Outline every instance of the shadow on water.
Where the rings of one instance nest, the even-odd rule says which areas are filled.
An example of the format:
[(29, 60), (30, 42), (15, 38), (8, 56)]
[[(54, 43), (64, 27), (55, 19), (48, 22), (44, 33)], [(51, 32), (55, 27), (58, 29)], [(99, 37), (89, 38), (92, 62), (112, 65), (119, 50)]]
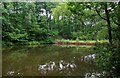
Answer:
[(2, 51), (3, 53), (3, 68), (2, 73), (3, 71), (3, 76), (82, 76), (89, 77), (96, 76), (100, 76), (101, 74), (99, 73), (100, 71), (97, 66), (96, 66), (94, 62), (95, 58), (95, 55), (92, 49), (91, 48), (75, 47), (64, 47), (53, 45), (40, 45), (36, 47), (20, 46), (18, 46), (10, 48), (6, 48)]

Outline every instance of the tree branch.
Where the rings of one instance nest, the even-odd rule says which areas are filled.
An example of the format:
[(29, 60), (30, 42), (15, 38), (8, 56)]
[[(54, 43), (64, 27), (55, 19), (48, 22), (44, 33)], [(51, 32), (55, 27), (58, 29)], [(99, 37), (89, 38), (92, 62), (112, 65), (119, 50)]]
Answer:
[(102, 17), (96, 7), (95, 8), (95, 9), (97, 13), (102, 19), (107, 20), (106, 18)]
[(120, 26), (120, 23), (116, 22), (113, 18), (112, 16), (112, 18), (113, 22), (117, 25)]

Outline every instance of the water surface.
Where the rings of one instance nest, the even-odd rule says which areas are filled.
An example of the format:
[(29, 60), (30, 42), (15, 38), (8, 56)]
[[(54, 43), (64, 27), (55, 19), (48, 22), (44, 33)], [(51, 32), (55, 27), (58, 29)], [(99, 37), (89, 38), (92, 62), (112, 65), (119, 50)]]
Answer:
[(3, 76), (84, 76), (91, 73), (98, 73), (99, 71), (98, 67), (95, 64), (93, 60), (95, 59), (95, 55), (93, 50), (91, 49), (93, 48), (87, 48), (78, 46), (74, 47), (68, 46), (63, 46), (65, 47), (58, 45), (41, 45), (34, 47), (24, 46), (20, 46), (4, 47), (2, 52), (3, 62), (2, 68), (3, 68), (2, 72)]

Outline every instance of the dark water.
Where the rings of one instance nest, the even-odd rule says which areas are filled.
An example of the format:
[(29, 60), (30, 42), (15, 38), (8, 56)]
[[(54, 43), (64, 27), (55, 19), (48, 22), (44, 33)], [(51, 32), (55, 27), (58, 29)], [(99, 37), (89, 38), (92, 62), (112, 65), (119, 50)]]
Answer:
[(95, 64), (93, 60), (95, 59), (95, 55), (93, 50), (91, 49), (93, 48), (86, 48), (77, 46), (77, 47), (64, 46), (54, 45), (40, 45), (35, 47), (25, 46), (19, 46), (9, 47), (3, 48), (2, 54), (3, 58), (2, 64), (3, 62), (2, 68), (3, 68), (2, 72), (3, 76), (85, 76), (89, 74), (93, 74), (95, 73), (99, 74), (99, 70), (97, 66)]

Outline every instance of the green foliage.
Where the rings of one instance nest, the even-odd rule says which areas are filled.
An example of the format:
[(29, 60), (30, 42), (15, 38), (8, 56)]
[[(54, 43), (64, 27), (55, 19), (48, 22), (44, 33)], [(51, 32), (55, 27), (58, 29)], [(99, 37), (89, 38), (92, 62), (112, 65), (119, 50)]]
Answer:
[[(34, 41), (51, 42), (49, 43), (54, 42), (54, 39), (59, 36), (59, 37), (67, 39), (74, 39), (85, 40), (89, 39), (90, 40), (94, 40), (98, 38), (101, 39), (105, 38), (107, 39), (109, 37), (105, 37), (109, 35), (104, 35), (104, 36), (101, 34), (105, 34), (106, 30), (103, 29), (105, 28), (104, 25), (106, 23), (102, 23), (105, 22), (99, 17), (95, 11), (89, 8), (91, 7), (95, 8), (92, 6), (96, 4), (88, 3), (87, 4), (81, 3), (59, 3), (56, 7), (56, 3), (47, 3), (43, 2), (37, 3), (23, 3), (25, 2), (17, 3), (19, 2), (11, 3), (5, 3), (5, 1), (2, 5), (3, 14), (2, 18), (3, 20), (2, 27), (3, 25), (3, 30), (2, 37), (4, 42), (19, 43), (23, 43), (27, 42)], [(85, 6), (89, 6), (88, 8)], [(54, 18), (51, 18), (52, 17)], [(95, 18), (97, 19), (94, 19)]]
[(97, 52), (97, 62), (100, 67), (104, 70), (112, 72), (114, 76), (115, 75), (118, 76), (119, 70), (118, 71), (120, 64), (119, 65), (120, 55), (119, 54), (120, 42), (120, 2), (116, 3), (106, 2), (108, 3), (94, 3), (86, 2), (88, 3), (78, 2), (57, 3), (35, 2), (28, 3), (22, 2), (4, 2), (1, 4), (2, 8), (2, 36), (2, 43), (7, 45), (20, 44), (30, 44), (28, 45), (43, 43), (52, 43), (57, 39), (66, 39), (69, 41), (75, 40), (80, 41), (80, 40), (85, 41), (93, 40), (94, 41), (108, 39), (111, 45), (107, 46), (103, 43), (98, 45), (96, 50)]
[(96, 62), (100, 68), (101, 67), (104, 71), (106, 71), (108, 76), (120, 76), (120, 73), (119, 75), (120, 71), (119, 73), (120, 65), (120, 57), (119, 59), (120, 55), (120, 52), (119, 54), (120, 49), (113, 47), (105, 45), (104, 46), (98, 45), (96, 49), (98, 49), (96, 51), (97, 53)]
[[(49, 7), (48, 5), (50, 5), (49, 2), (47, 6), (47, 3), (41, 3), (39, 4), (35, 3), (28, 3), (20, 2), (22, 3), (14, 2), (8, 3), (4, 2), (3, 4), (2, 2), (2, 11), (3, 9), (2, 16), (3, 14), (2, 18), (3, 22), (2, 21), (3, 30), (2, 28), (3, 33), (2, 34), (3, 44), (9, 44), (7, 45), (17, 44), (15, 43), (20, 44), (26, 44), (32, 41), (45, 41), (43, 42), (47, 41), (47, 44), (50, 40), (50, 43), (53, 42), (55, 37), (57, 33), (54, 34), (55, 29), (54, 31), (52, 31), (49, 29), (50, 25), (50, 22), (48, 22), (48, 18), (47, 16), (49, 15), (39, 16), (39, 12), (38, 8), (42, 8), (40, 6), (40, 4), (42, 4), (46, 4), (42, 6), (45, 10), (48, 9), (47, 11), (49, 10), (50, 12), (50, 7), (54, 7), (52, 6)], [(40, 22), (38, 17), (46, 17), (44, 18), (43, 18), (41, 22)], [(49, 20), (51, 21), (50, 18)]]
[(99, 31), (98, 31), (97, 35), (97, 39), (108, 39), (106, 38), (107, 36), (107, 28), (105, 28), (103, 29)]

